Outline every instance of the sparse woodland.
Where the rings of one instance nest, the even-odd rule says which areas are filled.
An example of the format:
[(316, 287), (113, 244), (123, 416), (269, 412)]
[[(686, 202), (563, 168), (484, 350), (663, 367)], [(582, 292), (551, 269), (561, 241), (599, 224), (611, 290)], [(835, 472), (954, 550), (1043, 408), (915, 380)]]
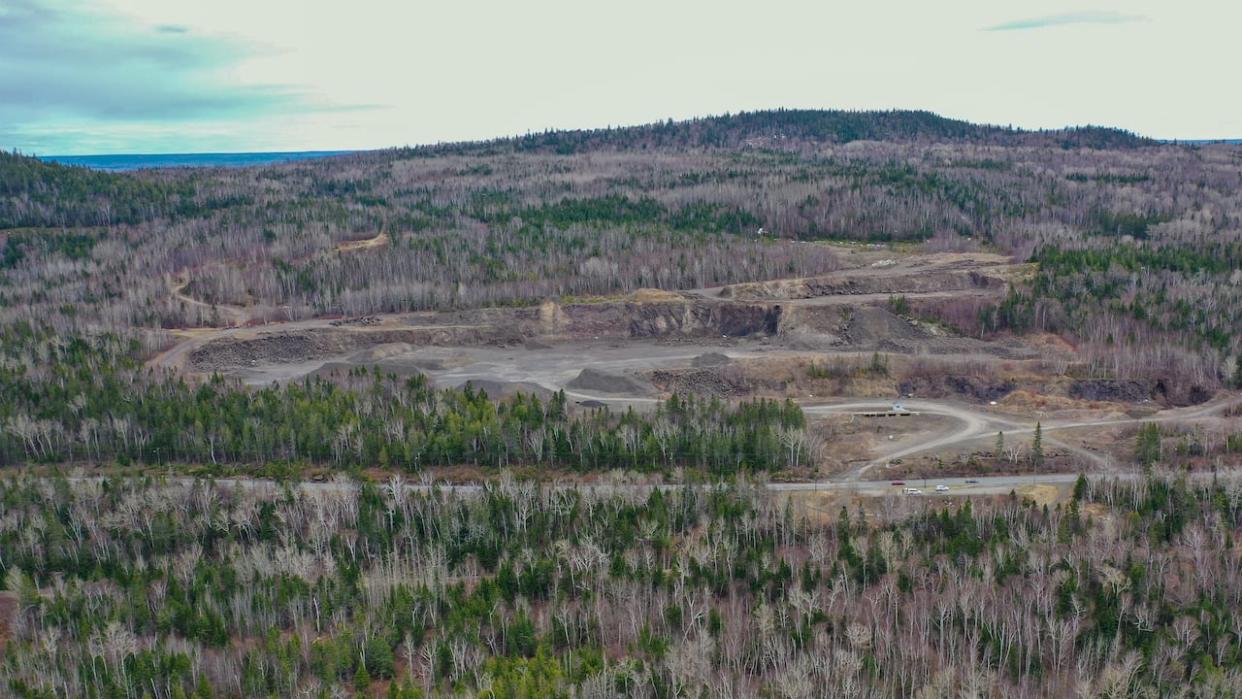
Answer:
[(1009, 497), (961, 503), (892, 498), (873, 512), (808, 510), (748, 485), (645, 492), (638, 489), (550, 489), (507, 479), (476, 492), (422, 491), (404, 484), (232, 487), (203, 481), (170, 483), (8, 478), (0, 482), (0, 545), (9, 593), (16, 602), (0, 674), (12, 697), (245, 697), (270, 696), (662, 697), (1099, 696), (1221, 697), (1242, 694), (1242, 567), (1237, 544), (1242, 517), (1242, 483), (1235, 479), (1186, 481), (1158, 475), (1144, 480), (1079, 482), (1073, 502), (1052, 509)]

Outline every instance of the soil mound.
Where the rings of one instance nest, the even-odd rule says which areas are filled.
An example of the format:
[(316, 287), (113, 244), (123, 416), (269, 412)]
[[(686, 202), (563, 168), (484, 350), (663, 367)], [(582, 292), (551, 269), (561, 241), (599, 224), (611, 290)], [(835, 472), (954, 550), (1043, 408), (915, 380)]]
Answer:
[(884, 309), (875, 307), (860, 307), (855, 309), (846, 322), (845, 336), (850, 344), (861, 346), (874, 346), (885, 342), (894, 343), (925, 341), (931, 337), (926, 330)]
[(652, 387), (648, 384), (635, 378), (623, 375), (609, 373), (593, 368), (586, 368), (581, 371), (578, 376), (567, 384), (570, 389), (600, 393), (630, 395), (645, 395), (652, 392)]

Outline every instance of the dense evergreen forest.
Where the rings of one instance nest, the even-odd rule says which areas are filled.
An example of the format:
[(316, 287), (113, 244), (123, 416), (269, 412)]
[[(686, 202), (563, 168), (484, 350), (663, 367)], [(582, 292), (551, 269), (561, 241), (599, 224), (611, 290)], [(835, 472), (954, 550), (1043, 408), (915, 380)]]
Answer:
[(549, 697), (1090, 696), (1226, 697), (1242, 694), (1242, 568), (1237, 549), (1242, 521), (1242, 482), (1234, 479), (1193, 481), (1158, 475), (1138, 481), (1080, 481), (1069, 504), (1052, 508), (1011, 497), (960, 503), (897, 499), (882, 511), (819, 512), (748, 485), (661, 491), (545, 488), (509, 480), (472, 492), (415, 489), (397, 479), (383, 486), (336, 483), (285, 487), (234, 487), (187, 481), (6, 478), (0, 481), (0, 572), (10, 601), (0, 678), (5, 694), (23, 698), (445, 696), (538, 699)]

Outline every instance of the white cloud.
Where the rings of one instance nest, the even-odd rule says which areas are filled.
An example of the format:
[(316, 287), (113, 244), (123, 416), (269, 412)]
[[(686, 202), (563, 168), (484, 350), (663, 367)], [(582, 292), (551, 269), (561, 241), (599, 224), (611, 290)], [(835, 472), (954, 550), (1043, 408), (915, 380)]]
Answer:
[[(625, 4), (571, 0), (464, 0), (453, 2), (366, 0), (108, 0), (107, 12), (144, 28), (158, 41), (216, 41), (193, 70), (166, 70), (173, 96), (185, 74), (204, 73), (231, 99), (273, 99), (278, 107), (249, 116), (210, 102), (180, 101), (187, 114), (146, 119), (123, 114), (125, 103), (88, 91), (83, 94), (116, 113), (105, 121), (67, 123), (111, 148), (134, 150), (359, 148), (490, 137), (544, 129), (606, 126), (770, 107), (930, 109), (956, 118), (1037, 128), (1092, 123), (1118, 126), (1161, 138), (1242, 136), (1242, 96), (1232, 88), (1237, 26), (1242, 26), (1242, 4), (1200, 0), (1102, 0), (1089, 15), (1071, 1), (967, 0), (951, 3), (833, 3), (781, 0), (762, 3), (636, 0)], [(1013, 17), (1041, 17), (1065, 28), (1057, 31), (978, 31), (1013, 23)], [(306, 105), (374, 105), (369, 110), (285, 109), (295, 99)], [(63, 147), (81, 152), (86, 142), (66, 135)], [(159, 139), (144, 139), (142, 125), (151, 125)]]

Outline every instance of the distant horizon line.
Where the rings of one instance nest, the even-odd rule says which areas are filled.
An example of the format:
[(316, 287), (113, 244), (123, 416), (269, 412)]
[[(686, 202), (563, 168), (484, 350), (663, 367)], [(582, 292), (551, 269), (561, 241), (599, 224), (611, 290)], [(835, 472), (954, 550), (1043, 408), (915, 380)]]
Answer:
[(214, 155), (218, 156), (263, 155), (320, 154), (347, 154), (381, 150), (386, 148), (317, 149), (304, 149), (261, 151), (234, 150), (220, 151), (186, 151), (164, 152), (117, 152), (67, 153), (45, 154), (16, 152), (40, 159), (75, 158), (110, 157), (166, 157)]
[(282, 163), (328, 159), (347, 156), (362, 152), (357, 150), (302, 150), (298, 151), (252, 151), (156, 153), (128, 153), (30, 156), (42, 162), (106, 172), (128, 172), (153, 169), (232, 168), (259, 167)]
[[(444, 141), (363, 148), (261, 151), (229, 150), (225, 151), (130, 152), (108, 152), (44, 154), (15, 152), (42, 160), (54, 160), (76, 158), (166, 157), (191, 156), (265, 156), (317, 154), (326, 156), (365, 153), (402, 148), (433, 147), (443, 145), (475, 143), (514, 138), (521, 138), (523, 136), (504, 136), (491, 139), (456, 141)], [(1242, 138), (1151, 138), (1160, 144), (1187, 144), (1196, 145), (1219, 144), (1242, 144)]]

